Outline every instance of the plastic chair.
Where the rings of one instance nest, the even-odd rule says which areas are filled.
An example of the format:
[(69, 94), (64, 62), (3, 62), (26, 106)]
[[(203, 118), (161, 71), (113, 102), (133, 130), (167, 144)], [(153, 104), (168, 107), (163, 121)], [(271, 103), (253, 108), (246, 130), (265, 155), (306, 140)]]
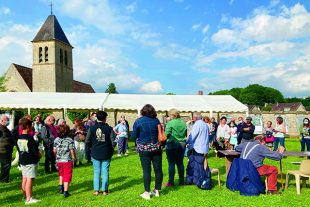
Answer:
[(221, 186), (220, 183), (220, 176), (219, 169), (215, 168), (212, 168), (211, 170), (211, 174), (217, 174), (218, 180), (218, 185)]
[(289, 182), (289, 176), (290, 174), (295, 176), (296, 182), (297, 195), (298, 194), (300, 194), (300, 179), (303, 178), (303, 185), (307, 184), (305, 178), (308, 178), (310, 183), (310, 160), (302, 160), (299, 170), (289, 171), (287, 172), (286, 179), (286, 183), (285, 188), (287, 189)]

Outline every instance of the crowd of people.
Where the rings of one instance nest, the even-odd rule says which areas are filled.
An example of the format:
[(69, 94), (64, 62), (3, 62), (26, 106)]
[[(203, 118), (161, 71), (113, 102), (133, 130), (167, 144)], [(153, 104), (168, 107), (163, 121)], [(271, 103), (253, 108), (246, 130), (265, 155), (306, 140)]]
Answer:
[[(42, 122), (41, 115), (37, 115), (34, 119), (29, 115), (22, 117), (12, 132), (7, 128), (10, 119), (5, 115), (0, 115), (0, 140), (1, 182), (9, 182), (11, 164), (17, 163), (22, 172), (22, 187), (25, 203), (29, 204), (39, 202), (32, 196), (32, 183), (37, 174), (38, 163), (44, 153), (44, 161), (45, 173), (59, 172), (59, 192), (66, 197), (70, 196), (69, 185), (72, 179), (72, 173), (73, 167), (82, 166), (85, 157), (88, 164), (92, 164), (94, 169), (93, 182), (94, 195), (109, 195), (109, 170), (114, 148), (118, 146), (117, 153), (119, 157), (128, 155), (128, 138), (131, 137), (135, 141), (136, 151), (139, 156), (143, 173), (144, 191), (140, 196), (148, 201), (152, 196), (159, 197), (163, 181), (162, 158), (165, 149), (168, 165), (168, 180), (163, 186), (170, 187), (175, 185), (175, 166), (177, 167), (178, 177), (178, 185), (194, 184), (203, 189), (210, 189), (210, 170), (207, 160), (207, 156), (210, 150), (235, 150), (240, 152), (243, 159), (250, 160), (260, 176), (268, 176), (268, 193), (277, 194), (277, 178), (278, 172), (276, 167), (262, 164), (265, 157), (276, 160), (282, 159), (282, 154), (285, 150), (285, 139), (286, 127), (282, 117), (277, 117), (274, 128), (271, 121), (267, 122), (262, 135), (254, 137), (255, 126), (253, 125), (251, 116), (244, 119), (240, 116), (237, 123), (233, 117), (227, 124), (227, 117), (221, 117), (219, 124), (212, 118), (204, 117), (198, 112), (193, 113), (192, 120), (186, 123), (181, 119), (180, 112), (176, 109), (171, 109), (164, 125), (159, 120), (155, 109), (152, 105), (148, 104), (141, 109), (139, 118), (134, 122), (131, 136), (129, 136), (129, 124), (123, 115), (115, 127), (111, 127), (106, 123), (108, 114), (102, 110), (92, 114), (86, 122), (75, 118), (73, 129), (69, 128), (64, 119), (59, 119), (56, 124), (54, 116), (50, 115)], [(310, 126), (309, 119), (305, 118), (300, 128), (300, 135), (301, 151), (310, 150)], [(167, 140), (161, 143), (158, 139), (160, 129), (164, 130)], [(151, 177), (152, 165), (155, 173), (155, 188), (151, 190)], [(12, 155), (14, 146), (18, 147), (14, 162), (12, 162)], [(184, 156), (188, 156), (188, 163), (185, 171)]]

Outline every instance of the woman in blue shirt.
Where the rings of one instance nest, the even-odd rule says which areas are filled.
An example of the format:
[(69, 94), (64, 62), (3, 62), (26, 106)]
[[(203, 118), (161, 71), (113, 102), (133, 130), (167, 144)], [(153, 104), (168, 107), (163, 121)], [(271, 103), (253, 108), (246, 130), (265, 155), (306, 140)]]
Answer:
[[(161, 188), (163, 178), (162, 165), (162, 152), (160, 144), (158, 141), (158, 130), (157, 125), (160, 124), (159, 120), (156, 118), (157, 114), (153, 106), (149, 104), (147, 104), (141, 109), (140, 114), (143, 116), (136, 120), (133, 126), (132, 138), (136, 139), (137, 146), (143, 171), (144, 186), (145, 192), (140, 196), (145, 199), (149, 201), (151, 195), (154, 195), (155, 197), (159, 197), (159, 191)], [(152, 162), (155, 174), (155, 188), (152, 192), (150, 191), (151, 175), (151, 164)]]

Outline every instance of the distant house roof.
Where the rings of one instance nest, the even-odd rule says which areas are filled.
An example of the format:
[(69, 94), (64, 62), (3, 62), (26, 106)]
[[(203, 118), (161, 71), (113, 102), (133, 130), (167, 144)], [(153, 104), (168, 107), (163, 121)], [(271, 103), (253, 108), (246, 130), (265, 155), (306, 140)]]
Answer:
[[(292, 103), (277, 103), (272, 105), (272, 111), (297, 111), (300, 106), (302, 106), (304, 108), (301, 102), (294, 102)], [(305, 110), (306, 109), (302, 110), (305, 111)]]
[(72, 92), (77, 93), (95, 93), (95, 92), (91, 85), (90, 84), (82, 83), (84, 82), (75, 81), (74, 79), (73, 84)]
[[(27, 67), (12, 63), (17, 70), (31, 91), (32, 91), (32, 69)], [(96, 93), (90, 84), (88, 84), (74, 80), (73, 81), (73, 86), (72, 91), (75, 93)]]
[(32, 91), (32, 69), (27, 67), (16, 64), (13, 63), (14, 66), (17, 70), (25, 82), (28, 87), (29, 87), (30, 91)]
[(72, 47), (67, 38), (58, 21), (55, 15), (49, 15), (48, 17), (33, 40), (32, 42), (45, 41), (53, 40), (57, 40), (62, 42)]

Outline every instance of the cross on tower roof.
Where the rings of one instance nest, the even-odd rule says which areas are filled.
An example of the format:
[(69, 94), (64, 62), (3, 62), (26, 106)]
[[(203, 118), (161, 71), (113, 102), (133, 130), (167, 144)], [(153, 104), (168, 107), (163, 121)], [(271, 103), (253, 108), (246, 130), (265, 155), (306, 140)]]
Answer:
[(49, 6), (51, 7), (51, 15), (53, 15), (53, 5), (52, 0)]

